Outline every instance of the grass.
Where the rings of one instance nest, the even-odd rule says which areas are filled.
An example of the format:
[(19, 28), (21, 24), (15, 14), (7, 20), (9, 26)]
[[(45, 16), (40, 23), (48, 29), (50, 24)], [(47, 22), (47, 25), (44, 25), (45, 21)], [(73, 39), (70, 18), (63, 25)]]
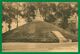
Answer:
[(51, 33), (51, 31), (56, 31), (54, 30), (61, 32), (64, 36), (65, 38), (70, 39), (75, 42), (76, 40), (77, 42), (77, 36), (74, 35), (74, 34), (67, 31), (52, 24), (46, 22), (40, 21), (34, 21), (36, 22), (32, 22), (19, 27), (15, 29), (10, 31), (11, 32), (7, 32), (3, 34), (3, 42), (37, 42), (35, 43), (39, 42), (43, 43), (41, 42), (45, 43), (58, 42), (59, 42), (59, 40), (56, 36)]

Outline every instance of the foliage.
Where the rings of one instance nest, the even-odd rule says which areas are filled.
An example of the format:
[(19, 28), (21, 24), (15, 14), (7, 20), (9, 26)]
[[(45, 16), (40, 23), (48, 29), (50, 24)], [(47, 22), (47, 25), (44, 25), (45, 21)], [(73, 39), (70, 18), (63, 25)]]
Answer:
[[(71, 3), (57, 3), (59, 4), (53, 3), (42, 3), (44, 2), (40, 3), (35, 3), (37, 2), (33, 3), (16, 3), (13, 2), (13, 3), (8, 3), (3, 3), (3, 21), (4, 21), (9, 24), (11, 24), (13, 19), (15, 19), (17, 22), (17, 26), (18, 28), (18, 16), (20, 16), (26, 20), (26, 22), (32, 22), (35, 18), (37, 14), (37, 10), (39, 10), (40, 14), (43, 18), (45, 22), (54, 23), (55, 21), (58, 25), (59, 24), (61, 28), (66, 29), (69, 25), (68, 24), (68, 20), (70, 17), (71, 16), (75, 13), (77, 13), (77, 8), (78, 4), (74, 4), (74, 7), (71, 6)], [(59, 23), (56, 22), (59, 18), (60, 20), (61, 18), (61, 22)], [(11, 4), (13, 4), (14, 3), (14, 4), (15, 4), (15, 6)], [(15, 17), (16, 15), (17, 17)], [(21, 8), (23, 9), (20, 9)]]

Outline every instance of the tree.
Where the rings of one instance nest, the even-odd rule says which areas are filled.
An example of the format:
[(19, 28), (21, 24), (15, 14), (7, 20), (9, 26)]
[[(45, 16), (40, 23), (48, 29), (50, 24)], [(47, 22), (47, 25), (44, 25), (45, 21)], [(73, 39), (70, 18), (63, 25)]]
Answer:
[[(23, 17), (24, 19), (25, 17), (26, 22), (32, 22), (33, 19), (35, 19), (36, 13), (35, 14), (36, 7), (34, 5), (25, 3), (23, 5), (23, 10), (20, 11), (19, 15)], [(26, 6), (26, 4), (27, 4), (27, 5)]]
[(71, 13), (71, 8), (69, 7), (71, 7), (69, 3), (59, 3), (58, 6), (58, 12), (56, 13), (61, 14), (62, 19), (61, 26), (64, 30), (65, 29), (68, 27), (68, 18), (70, 17)]
[(53, 14), (48, 14), (44, 20), (45, 21), (51, 23), (53, 23), (56, 19)]
[(28, 5), (27, 8), (27, 15), (28, 19), (27, 17), (28, 22), (31, 22), (33, 18), (34, 20), (35, 18), (35, 11), (36, 9), (34, 5)]
[(49, 11), (54, 12), (56, 12), (57, 11), (56, 7), (57, 7), (55, 3), (51, 3), (49, 6)]
[(40, 13), (44, 20), (45, 20), (46, 17), (49, 13), (49, 8), (47, 4), (45, 2), (44, 4), (42, 3), (40, 8), (39, 9)]
[(10, 32), (11, 28), (12, 19), (15, 19), (15, 7), (14, 9), (11, 5), (11, 3), (3, 3), (3, 14), (2, 12), (3, 16), (3, 22), (4, 20), (7, 24), (8, 22), (8, 26)]

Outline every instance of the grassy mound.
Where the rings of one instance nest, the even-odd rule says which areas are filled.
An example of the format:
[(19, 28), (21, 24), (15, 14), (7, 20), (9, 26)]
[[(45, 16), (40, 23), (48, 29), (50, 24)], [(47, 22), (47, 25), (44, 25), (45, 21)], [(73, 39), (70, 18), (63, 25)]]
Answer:
[(60, 41), (59, 40), (56, 36), (51, 33), (51, 31), (56, 31), (54, 30), (59, 31), (64, 35), (64, 37), (68, 39), (72, 39), (72, 41), (77, 41), (77, 37), (73, 34), (67, 31), (65, 31), (65, 30), (54, 25), (46, 22), (40, 21), (36, 21), (34, 22), (28, 23), (20, 27), (10, 31), (11, 32), (7, 32), (3, 34), (3, 42), (31, 42), (44, 43), (42, 42), (46, 43), (55, 42), (55, 43)]

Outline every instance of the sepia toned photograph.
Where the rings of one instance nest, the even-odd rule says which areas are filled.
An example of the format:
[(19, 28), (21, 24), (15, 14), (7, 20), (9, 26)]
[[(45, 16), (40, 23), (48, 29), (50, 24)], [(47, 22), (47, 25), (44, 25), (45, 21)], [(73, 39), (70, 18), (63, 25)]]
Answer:
[(78, 52), (78, 3), (76, 2), (3, 2), (2, 5), (2, 51), (5, 52)]

